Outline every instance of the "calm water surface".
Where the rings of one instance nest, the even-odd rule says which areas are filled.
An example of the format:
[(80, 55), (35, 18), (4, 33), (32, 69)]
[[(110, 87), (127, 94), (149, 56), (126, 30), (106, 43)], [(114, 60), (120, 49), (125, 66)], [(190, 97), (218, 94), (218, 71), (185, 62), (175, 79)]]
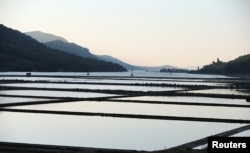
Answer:
[(250, 113), (249, 108), (237, 108), (227, 107), (197, 106), (193, 106), (171, 105), (147, 104), (128, 103), (112, 102), (96, 102), (92, 101), (90, 102), (84, 101), (79, 102), (63, 103), (57, 104), (53, 104), (31, 105), (25, 106), (9, 107), (11, 108), (41, 110), (51, 110), (62, 111), (85, 112), (96, 112), (105, 113), (128, 114), (136, 114), (151, 115), (170, 116), (193, 117), (218, 118), (229, 119), (243, 119), (250, 120)]
[[(0, 104), (13, 103), (23, 102), (27, 102), (42, 101), (50, 101), (50, 99), (46, 99), (34, 98), (21, 98), (17, 97), (19, 98), (13, 97), (1, 97), (0, 95)], [(1, 94), (1, 90), (0, 92)]]
[(81, 89), (104, 90), (117, 90), (136, 91), (171, 91), (185, 89), (183, 88), (178, 88), (166, 87), (142, 86), (138, 86), (120, 85), (107, 85), (83, 84), (65, 84), (47, 83), (17, 83), (13, 84), (1, 84), (5, 86), (18, 87), (28, 87), (47, 88), (51, 88), (70, 89)]
[(11, 142), (33, 143), (40, 144), (66, 145), (71, 146), (97, 147), (102, 148), (132, 149), (143, 150), (157, 150), (171, 147), (218, 133), (243, 126), (245, 124), (235, 124), (215, 123), (197, 122), (175, 121), (146, 120), (142, 119), (125, 119), (121, 118), (99, 117), (72, 116), (56, 115), (36, 114), (16, 113), (0, 112), (0, 141)]
[[(138, 71), (133, 71), (134, 76), (137, 77), (162, 77), (181, 78), (231, 78), (226, 76), (220, 75), (216, 75), (198, 74), (180, 73), (175, 73), (169, 74), (171, 73), (152, 72)], [(62, 76), (87, 76), (87, 73), (83, 72), (71, 72), (73, 73), (67, 72), (32, 72), (32, 75), (39, 75)], [(94, 72), (90, 73), (90, 76), (113, 76), (127, 77), (131, 76), (131, 72), (127, 71), (129, 72)], [(1, 72), (0, 75), (26, 75), (26, 73), (22, 72)]]
[(11, 95), (29, 96), (34, 96), (57, 97), (65, 97), (80, 98), (103, 97), (116, 96), (113, 94), (105, 94), (101, 93), (87, 92), (80, 92), (62, 91), (55, 91), (37, 90), (0, 90), (0, 94)]
[(192, 93), (199, 93), (214, 94), (222, 94), (237, 95), (250, 95), (250, 94), (249, 92), (245, 92), (244, 90), (228, 89), (208, 89), (204, 90), (199, 90), (191, 91), (187, 91), (185, 92)]
[(247, 130), (233, 135), (231, 136), (235, 137), (250, 137), (250, 130)]
[(249, 101), (248, 103), (245, 99), (238, 99), (220, 98), (203, 97), (199, 97), (175, 96), (139, 96), (137, 97), (131, 97), (119, 98), (115, 98), (113, 99), (130, 100), (138, 100), (151, 101), (155, 101), (178, 102), (186, 102), (205, 103), (209, 103), (226, 104), (235, 104), (246, 105), (250, 105)]
[[(57, 145), (77, 146), (103, 148), (129, 149), (144, 150), (158, 150), (175, 146), (212, 135), (246, 125), (247, 124), (215, 123), (184, 121), (152, 120), (146, 119), (132, 119), (105, 117), (74, 116), (45, 114), (20, 113), (8, 112), (0, 112), (0, 141)], [(250, 112), (248, 108), (243, 108), (199, 106), (165, 105), (149, 104), (127, 103), (104, 101), (100, 102), (94, 101), (81, 101), (77, 102), (22, 106), (10, 107), (8, 108), (24, 109), (47, 110), (56, 110), (86, 112), (120, 113), (129, 114), (138, 114), (176, 116), (205, 117), (220, 118), (243, 119), (250, 119)], [(181, 73), (162, 73), (156, 72), (134, 71), (134, 76), (142, 78), (136, 78), (130, 77), (131, 72), (113, 73), (90, 73), (90, 77), (94, 76), (98, 78), (86, 78), (87, 73), (65, 73), (61, 72), (55, 73), (46, 73), (32, 72), (32, 75), (73, 76), (77, 76), (77, 78), (24, 77), (7, 77), (1, 76), (0, 80), (10, 79), (11, 80), (37, 80), (67, 82), (124, 83), (167, 83), (180, 84), (213, 85), (223, 86), (227, 84), (202, 81), (206, 78), (215, 78), (226, 79), (230, 77), (215, 75), (205, 75)], [(47, 88), (102, 89), (116, 90), (147, 91), (178, 90), (181, 88), (172, 88), (117, 85), (119, 86), (101, 85), (89, 85), (57, 84), (26, 83), (22, 84), (8, 84), (12, 86), (39, 87)], [(27, 96), (69, 97), (87, 98), (94, 97), (101, 97), (118, 96), (113, 94), (108, 94), (88, 92), (53, 91), (37, 90), (0, 90), (0, 94)], [(237, 104), (245, 105), (249, 104), (245, 100), (217, 98), (195, 97), (189, 97), (147, 96), (123, 98), (125, 100), (167, 101), (180, 102), (214, 103)], [(7, 103), (37, 100), (39, 99), (0, 97), (0, 100)], [(17, 72), (1, 72), (0, 75), (24, 75), (27, 73)], [(245, 133), (241, 132), (241, 135), (249, 135), (249, 131)]]

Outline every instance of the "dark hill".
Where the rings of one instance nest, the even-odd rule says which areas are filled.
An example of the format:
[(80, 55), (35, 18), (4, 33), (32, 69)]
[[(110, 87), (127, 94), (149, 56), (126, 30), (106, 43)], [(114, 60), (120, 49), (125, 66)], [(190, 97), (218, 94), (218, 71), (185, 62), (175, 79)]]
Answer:
[(68, 43), (61, 40), (55, 40), (53, 41), (52, 41), (44, 43), (46, 46), (54, 49), (57, 49), (70, 53), (83, 57), (94, 58), (96, 58), (95, 55), (91, 54), (88, 49), (80, 46), (74, 43)]
[(172, 66), (167, 65), (163, 66), (140, 66), (132, 65), (121, 60), (116, 58), (109, 55), (96, 55), (90, 52), (88, 48), (83, 47), (75, 43), (69, 43), (66, 39), (61, 36), (59, 36), (52, 34), (42, 32), (38, 31), (30, 31), (32, 32), (27, 32), (25, 33), (38, 41), (45, 44), (46, 46), (54, 49), (58, 49), (65, 52), (70, 53), (83, 57), (87, 57), (96, 59), (108, 62), (110, 62), (118, 64), (129, 70), (143, 70), (154, 71), (158, 71), (163, 68), (171, 68), (175, 66)]
[(45, 72), (45, 71), (49, 72), (62, 71), (81, 72), (85, 72), (89, 71), (90, 72), (94, 71), (102, 72), (126, 71), (126, 69), (119, 65), (110, 62), (106, 62), (88, 58), (84, 58), (58, 50), (49, 48), (30, 37), (18, 31), (5, 27), (4, 25), (0, 25), (0, 71), (38, 71)]
[(38, 31), (30, 31), (32, 32), (27, 32), (25, 33), (38, 41), (45, 44), (46, 46), (54, 49), (58, 49), (69, 53), (72, 53), (79, 56), (93, 58), (104, 61), (109, 62), (115, 63), (121, 65), (125, 68), (131, 70), (142, 70), (145, 69), (139, 66), (136, 66), (129, 64), (111, 56), (107, 55), (95, 55), (90, 52), (88, 48), (86, 48), (74, 43), (70, 43), (64, 38), (63, 37), (52, 34), (42, 32)]
[(129, 70), (144, 70), (147, 68), (142, 67), (129, 64), (118, 59), (108, 55), (96, 55), (98, 59), (100, 59), (104, 61), (108, 61), (122, 65), (124, 67)]
[(199, 72), (197, 73), (202, 73), (219, 74), (250, 74), (250, 54), (246, 54), (248, 55), (244, 55), (237, 58), (228, 62), (223, 62), (218, 59), (217, 60), (216, 62), (212, 62), (212, 64), (206, 65), (201, 69), (197, 71)]

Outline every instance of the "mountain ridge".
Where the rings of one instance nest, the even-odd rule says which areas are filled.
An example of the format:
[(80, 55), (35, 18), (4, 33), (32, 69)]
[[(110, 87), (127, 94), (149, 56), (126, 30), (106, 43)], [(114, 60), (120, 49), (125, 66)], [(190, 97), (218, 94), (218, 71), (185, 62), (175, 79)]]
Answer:
[(29, 71), (52, 72), (64, 71), (69, 72), (119, 72), (128, 71), (123, 67), (119, 65), (109, 62), (100, 61), (95, 59), (87, 58), (83, 58), (79, 56), (61, 51), (60, 50), (48, 48), (48, 47), (29, 36), (21, 32), (4, 26), (4, 25), (0, 24), (0, 71)]
[(234, 59), (227, 62), (220, 61), (218, 57), (217, 60), (218, 61), (214, 61), (210, 64), (203, 66), (204, 67), (199, 70), (198, 69), (197, 73), (201, 73), (218, 74), (244, 74), (250, 74), (250, 54), (245, 54), (247, 55), (240, 56)]
[[(39, 41), (47, 46), (54, 49), (58, 49), (69, 53), (73, 53), (76, 55), (84, 57), (88, 57), (97, 59), (102, 60), (108, 62), (112, 62), (121, 65), (127, 69), (130, 70), (136, 70), (155, 71), (160, 71), (160, 69), (165, 68), (177, 68), (174, 66), (167, 65), (161, 66), (138, 66), (127, 63), (117, 58), (113, 57), (109, 55), (97, 55), (90, 52), (88, 48), (82, 46), (75, 43), (71, 43), (67, 41), (63, 41), (59, 39), (59, 42), (57, 38), (61, 38), (66, 40), (66, 39), (60, 36), (57, 36), (53, 34), (46, 35), (49, 33), (39, 32), (40, 36), (38, 35), (33, 35), (32, 32), (26, 32), (26, 34), (38, 40), (41, 40), (38, 38), (42, 37), (41, 38), (47, 37), (49, 39), (44, 42), (43, 41)], [(53, 36), (50, 38), (46, 36), (51, 36), (49, 35)], [(46, 34), (45, 35), (45, 36), (42, 35)]]
[(64, 42), (68, 42), (66, 39), (60, 36), (54, 35), (55, 34), (46, 33), (39, 31), (32, 31), (28, 32), (25, 32), (25, 34), (30, 36), (35, 39), (39, 42), (45, 43), (48, 42), (56, 40), (60, 40)]
[(44, 43), (46, 46), (54, 49), (57, 49), (70, 53), (83, 57), (94, 58), (96, 58), (94, 54), (93, 56), (92, 52), (91, 54), (88, 48), (85, 48), (74, 43), (70, 43), (59, 40), (55, 40), (48, 42)]
[(122, 60), (116, 58), (109, 55), (96, 55), (97, 57), (98, 58), (105, 61), (110, 61), (121, 65), (125, 67), (126, 69), (131, 70), (145, 70), (143, 67), (132, 65), (122, 61)]

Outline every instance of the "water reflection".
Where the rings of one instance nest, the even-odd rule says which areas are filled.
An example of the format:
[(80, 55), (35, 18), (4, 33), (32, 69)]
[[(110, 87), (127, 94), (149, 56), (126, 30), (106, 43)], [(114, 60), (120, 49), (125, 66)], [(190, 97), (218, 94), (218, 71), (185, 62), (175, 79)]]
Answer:
[(237, 95), (250, 95), (250, 93), (248, 92), (243, 91), (245, 90), (240, 91), (242, 90), (230, 89), (208, 89), (204, 90), (201, 90), (187, 91), (189, 93), (200, 93), (215, 94), (222, 94)]
[(170, 116), (193, 117), (219, 118), (228, 119), (250, 119), (250, 113), (249, 108), (237, 108), (227, 107), (197, 106), (192, 106), (170, 105), (148, 104), (127, 103), (111, 102), (96, 102), (92, 101), (90, 102), (84, 101), (79, 102), (64, 103), (56, 104), (45, 104), (37, 105), (21, 106), (11, 107), (9, 108), (22, 109), (48, 110), (64, 111), (83, 112), (94, 112), (105, 113), (128, 114), (136, 114), (151, 115)]
[(85, 78), (81, 77), (77, 78), (60, 78), (40, 77), (0, 77), (0, 80), (16, 80), (33, 81), (37, 81), (56, 82), (64, 82), (73, 83), (77, 82), (84, 83), (103, 83), (128, 84), (159, 84), (182, 85), (196, 85), (215, 86), (228, 86), (228, 83), (215, 82), (211, 82), (206, 80), (198, 79), (191, 79), (193, 80), (182, 78), (184, 79), (177, 79), (157, 78), (125, 78), (127, 79), (120, 77), (112, 78), (112, 79), (104, 77), (98, 78)]
[(42, 101), (48, 101), (51, 99), (47, 99), (33, 98), (22, 98), (8, 97), (1, 97), (0, 95), (0, 104), (15, 103), (23, 102), (27, 102)]
[(136, 100), (153, 101), (162, 101), (179, 102), (187, 102), (204, 103), (227, 104), (236, 104), (245, 105), (249, 105), (249, 103), (244, 99), (235, 99), (221, 98), (203, 97), (194, 97), (188, 96), (190, 97), (184, 96), (140, 96), (136, 97), (132, 97), (118, 98), (113, 98), (119, 100)]
[(45, 88), (51, 88), (70, 89), (87, 89), (98, 90), (96, 89), (105, 90), (117, 90), (136, 91), (165, 91), (180, 90), (184, 88), (181, 88), (166, 87), (142, 86), (138, 86), (120, 85), (112, 85), (88, 84), (65, 84), (47, 83), (18, 83), (13, 84), (13, 83), (11, 84), (1, 84), (5, 86), (18, 87), (26, 87)]
[(99, 97), (103, 97), (116, 96), (113, 94), (105, 94), (101, 93), (87, 92), (80, 92), (62, 91), (55, 91), (37, 90), (0, 90), (0, 94), (11, 95), (29, 96), (33, 96), (56, 97), (65, 97), (80, 98), (84, 98)]
[[(64, 115), (41, 114), (5, 112), (0, 112), (0, 141), (57, 145), (77, 146), (103, 148), (131, 149), (142, 150), (157, 150), (172, 147), (211, 135), (243, 126), (245, 124), (215, 123), (184, 121), (152, 120), (148, 119), (132, 119), (105, 117), (70, 116)], [(134, 77), (130, 77), (130, 72), (118, 73), (92, 73), (87, 78), (85, 73), (42, 73), (36, 72), (31, 75), (42, 75), (38, 77), (1, 77), (0, 80), (23, 80), (37, 81), (38, 80), (58, 82), (81, 82), (104, 83), (116, 83), (121, 85), (76, 84), (29, 83), (1, 84), (3, 85), (25, 87), (81, 89), (99, 89), (118, 90), (141, 91), (149, 91), (178, 90), (183, 88), (178, 88), (138, 86), (129, 86), (129, 83), (139, 83), (137, 84), (152, 83), (158, 84), (207, 85), (226, 86), (227, 84), (221, 83), (217, 83), (222, 78), (229, 78), (224, 76), (177, 73), (170, 74), (168, 73), (134, 71)], [(65, 103), (19, 106), (7, 108), (25, 109), (88, 112), (94, 112), (128, 114), (141, 114), (154, 115), (213, 118), (238, 119), (250, 119), (250, 113), (248, 108), (218, 107), (204, 106), (148, 104), (128, 103), (120, 102), (116, 101), (105, 101), (100, 102), (94, 101), (85, 101)], [(0, 94), (12, 95), (29, 96), (60, 97), (75, 97), (80, 98), (103, 97), (115, 96), (117, 95), (89, 92), (55, 91), (41, 90), (1, 90)], [(176, 102), (218, 103), (248, 105), (245, 100), (217, 98), (197, 97), (189, 97), (147, 96), (123, 98), (123, 100), (169, 101)], [(10, 98), (6, 99), (0, 97), (0, 101), (4, 100), (5, 102), (28, 101), (32, 99), (19, 98), (17, 99)], [(0, 73), (4, 75), (20, 75), (19, 72), (9, 73)], [(61, 76), (57, 78), (41, 77), (46, 75)], [(226, 89), (224, 91), (220, 90), (219, 92), (233, 94)], [(212, 80), (204, 78), (214, 78)], [(128, 83), (126, 86), (121, 84)], [(201, 91), (206, 92), (206, 90)]]
[[(137, 71), (133, 71), (135, 77), (162, 77), (181, 78), (231, 78), (226, 76), (220, 75), (216, 75), (198, 74), (180, 73), (171, 73), (173, 74), (167, 73), (163, 73), (154, 71), (154, 72)], [(32, 76), (34, 75), (43, 76), (41, 75), (48, 76), (46, 75), (53, 76), (86, 76), (88, 75), (84, 72), (44, 72), (32, 72)], [(131, 72), (127, 71), (129, 72), (118, 72), (120, 73), (114, 72), (93, 72), (92, 71), (91, 76), (116, 76), (124, 77), (131, 76)], [(3, 75), (26, 75), (26, 73), (22, 72), (1, 72), (0, 74)]]
[(245, 131), (232, 135), (234, 137), (250, 137), (250, 130), (246, 130), (248, 131)]
[(0, 120), (1, 124), (0, 129), (0, 141), (42, 144), (78, 146), (90, 147), (109, 148), (126, 149), (149, 150), (157, 150), (171, 147), (198, 139), (228, 130), (244, 126), (244, 124), (209, 123), (203, 122), (170, 121), (150, 120), (127, 119), (119, 118), (90, 117), (80, 116), (49, 115), (43, 114), (34, 114), (16, 113), (0, 112)]

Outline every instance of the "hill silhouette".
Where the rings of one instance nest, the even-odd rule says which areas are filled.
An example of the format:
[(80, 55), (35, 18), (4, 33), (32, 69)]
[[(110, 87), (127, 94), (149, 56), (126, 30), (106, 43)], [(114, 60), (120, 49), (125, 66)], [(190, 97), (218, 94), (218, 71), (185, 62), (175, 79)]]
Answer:
[(72, 53), (79, 56), (93, 58), (104, 61), (109, 62), (115, 63), (120, 65), (129, 70), (156, 70), (160, 69), (160, 67), (156, 67), (136, 66), (125, 62), (121, 60), (116, 58), (109, 55), (96, 55), (90, 52), (88, 48), (83, 47), (75, 43), (70, 43), (64, 38), (60, 36), (55, 36), (57, 35), (42, 32), (38, 31), (30, 31), (32, 32), (27, 32), (25, 33), (38, 41), (45, 44), (46, 46), (54, 49), (58, 49), (69, 53)]
[(111, 56), (109, 55), (96, 55), (90, 52), (88, 48), (84, 47), (81, 46), (75, 43), (71, 43), (61, 36), (59, 36), (52, 34), (46, 33), (39, 31), (30, 31), (32, 32), (27, 32), (25, 33), (38, 41), (45, 44), (48, 47), (55, 49), (57, 49), (83, 57), (87, 57), (96, 59), (108, 62), (110, 62), (118, 64), (129, 70), (137, 70), (156, 71), (160, 71), (160, 69), (165, 68), (175, 68), (177, 67), (169, 65), (159, 66), (138, 66), (130, 64), (119, 59)]
[(44, 43), (46, 46), (54, 49), (57, 49), (70, 53), (83, 57), (94, 58), (96, 58), (95, 55), (91, 54), (88, 49), (80, 46), (74, 43), (69, 43), (59, 40), (55, 40), (53, 41), (52, 41)]
[(32, 31), (30, 32), (26, 32), (25, 34), (30, 36), (35, 39), (39, 42), (45, 43), (48, 42), (56, 40), (60, 40), (64, 42), (68, 42), (65, 38), (58, 36), (48, 33), (46, 33), (39, 31)]
[(0, 27), (0, 71), (30, 71), (53, 72), (57, 71), (84, 72), (103, 72), (126, 71), (126, 69), (120, 65), (109, 62), (106, 62), (94, 59), (89, 58), (85, 58), (72, 54), (66, 53), (62, 51), (54, 49), (49, 48), (43, 44), (37, 41), (31, 37), (24, 34), (16, 30), (8, 28), (1, 24)]
[(201, 69), (196, 72), (200, 73), (204, 73), (217, 74), (250, 74), (250, 54), (246, 54), (248, 55), (244, 55), (237, 58), (228, 62), (223, 62), (218, 59), (217, 59), (216, 63), (214, 60), (212, 63), (213, 64), (206, 65)]

